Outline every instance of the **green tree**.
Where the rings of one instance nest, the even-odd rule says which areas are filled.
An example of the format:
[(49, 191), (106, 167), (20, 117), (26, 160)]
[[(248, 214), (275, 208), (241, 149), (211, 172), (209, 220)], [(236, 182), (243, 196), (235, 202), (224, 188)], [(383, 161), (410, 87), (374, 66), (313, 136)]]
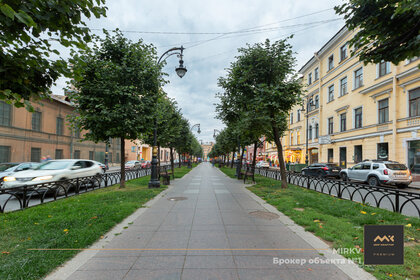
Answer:
[(287, 39), (276, 41), (272, 45), (268, 39), (263, 43), (259, 43), (254, 45), (239, 49), (239, 55), (228, 70), (228, 74), (226, 79), (220, 79), (219, 84), (225, 91), (225, 108), (232, 107), (232, 110), (226, 110), (224, 118), (229, 120), (237, 118), (241, 119), (241, 107), (249, 114), (244, 116), (250, 123), (252, 117), (258, 116), (259, 123), (263, 125), (256, 130), (254, 135), (244, 136), (245, 141), (251, 139), (256, 139), (262, 130), (264, 136), (276, 143), (282, 180), (282, 187), (287, 188), (286, 175), (281, 142), (280, 138), (287, 129), (287, 125), (286, 121), (288, 113), (294, 105), (301, 101), (302, 85), (294, 71), (296, 61), (293, 55), (292, 49)]
[(355, 47), (352, 53), (358, 55), (360, 60), (366, 62), (378, 63), (382, 61), (389, 61), (396, 64), (404, 60), (418, 56), (420, 53), (420, 1), (416, 0), (405, 0), (401, 1), (389, 0), (350, 0), (346, 3), (335, 7), (336, 13), (344, 16), (348, 28), (357, 32), (353, 38), (349, 41), (350, 45)]
[(13, 104), (19, 108), (26, 104), (28, 109), (32, 109), (29, 100), (49, 97), (49, 89), (61, 74), (68, 76), (72, 75), (65, 60), (59, 57), (60, 53), (57, 49), (59, 45), (76, 49), (85, 48), (87, 43), (92, 39), (82, 17), (89, 19), (93, 16), (97, 18), (105, 15), (106, 9), (103, 5), (106, 0), (48, 1), (34, 1), (0, 0), (0, 62), (0, 99)]
[(159, 89), (162, 83), (160, 66), (156, 63), (156, 52), (154, 46), (144, 44), (141, 40), (135, 43), (123, 37), (122, 32), (115, 32), (115, 36), (106, 33), (106, 38), (99, 40), (93, 49), (89, 49), (81, 55), (75, 58), (76, 63), (73, 67), (81, 73), (79, 79), (74, 80), (73, 84), (76, 89), (70, 96), (75, 105), (75, 114), (72, 119), (72, 123), (79, 128), (87, 131), (85, 138), (96, 142), (101, 141), (106, 141), (110, 138), (121, 138), (121, 172), (122, 176), (120, 186), (125, 187), (125, 154), (124, 139), (138, 140), (139, 134), (147, 132), (153, 125), (153, 113), (155, 101), (159, 94)]

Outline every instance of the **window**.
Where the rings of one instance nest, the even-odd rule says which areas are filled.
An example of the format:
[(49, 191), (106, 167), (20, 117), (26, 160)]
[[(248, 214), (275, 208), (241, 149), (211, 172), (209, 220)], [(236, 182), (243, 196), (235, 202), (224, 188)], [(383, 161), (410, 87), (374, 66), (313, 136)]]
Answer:
[(332, 86), (328, 87), (328, 102), (330, 102), (334, 100), (334, 85), (330, 85)]
[(362, 86), (363, 86), (363, 68), (360, 68), (355, 71), (354, 72), (354, 89), (356, 89)]
[(0, 146), (0, 162), (10, 162), (11, 160), (11, 147), (9, 146)]
[(290, 124), (293, 124), (293, 113), (291, 113), (290, 116)]
[(56, 122), (56, 131), (57, 135), (63, 135), (63, 118), (59, 117), (57, 117)]
[(2, 101), (0, 101), (0, 125), (5, 126), (11, 126), (11, 115), (12, 109), (11, 105), (6, 103)]
[(328, 149), (328, 163), (333, 163), (333, 149)]
[(319, 72), (318, 67), (314, 69), (314, 81), (317, 81), (319, 78)]
[(382, 160), (388, 160), (388, 143), (378, 143), (377, 146), (377, 159)]
[(39, 131), (41, 131), (41, 117), (42, 113), (37, 111), (32, 113), (32, 130)]
[(89, 151), (89, 160), (94, 160), (94, 151)]
[(118, 152), (116, 156), (117, 157), (116, 160), (116, 162), (120, 162), (120, 155)]
[(333, 117), (329, 117), (331, 118), (328, 118), (328, 134), (333, 134)]
[(136, 150), (136, 146), (132, 146), (131, 148), (131, 152), (135, 152)]
[(354, 127), (357, 128), (361, 128), (362, 126), (362, 109), (361, 107), (354, 110), (355, 122), (355, 123)]
[(348, 93), (347, 90), (347, 77), (345, 77), (341, 79), (340, 82), (340, 96), (343, 96), (347, 94)]
[(308, 139), (312, 139), (312, 125), (310, 125), (308, 131)]
[(317, 94), (315, 97), (315, 109), (319, 108), (319, 97)]
[(357, 163), (361, 162), (363, 160), (362, 151), (362, 145), (355, 145), (354, 148), (354, 162)]
[(292, 131), (290, 138), (291, 136), (290, 145), (294, 145), (294, 135), (292, 134), (294, 134)]
[(378, 64), (377, 65), (377, 77), (381, 77), (385, 75), (390, 73), (390, 63), (388, 62), (383, 61)]
[(31, 148), (31, 162), (40, 162), (41, 160), (41, 148)]
[(342, 132), (346, 131), (346, 113), (342, 113), (341, 115), (340, 113), (340, 131)]
[(301, 136), (300, 138), (300, 133), (298, 130), (297, 135), (297, 144), (300, 144)]
[(61, 149), (56, 149), (55, 154), (55, 159), (63, 159), (63, 150)]
[(315, 139), (318, 139), (319, 137), (319, 126), (318, 122), (315, 126)]
[(312, 73), (309, 73), (308, 76), (308, 85), (312, 84)]
[(366, 170), (370, 170), (371, 168), (371, 163), (363, 163), (362, 165), (362, 169)]
[(340, 49), (340, 62), (347, 58), (347, 43), (343, 45)]
[(332, 54), (328, 59), (328, 71), (329, 71), (334, 68), (334, 57)]
[(358, 164), (354, 166), (353, 169), (356, 170), (362, 170), (362, 168), (363, 164)]
[(378, 102), (378, 117), (379, 123), (384, 123), (388, 122), (389, 118), (389, 108), (388, 104), (389, 104), (388, 98)]
[(373, 170), (378, 169), (379, 169), (379, 164), (373, 164), (373, 169), (372, 167)]
[(420, 114), (420, 87), (409, 92), (409, 115), (410, 117), (419, 116)]
[(74, 159), (80, 159), (80, 154), (81, 154), (80, 150), (75, 150), (74, 153)]

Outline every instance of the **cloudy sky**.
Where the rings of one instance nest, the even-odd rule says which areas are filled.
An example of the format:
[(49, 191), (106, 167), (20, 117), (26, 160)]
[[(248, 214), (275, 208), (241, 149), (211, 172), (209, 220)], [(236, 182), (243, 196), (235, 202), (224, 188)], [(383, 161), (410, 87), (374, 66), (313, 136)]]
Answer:
[[(112, 30), (119, 28), (129, 38), (136, 41), (141, 38), (147, 43), (151, 43), (157, 47), (159, 56), (170, 48), (182, 45), (186, 48), (184, 59), (188, 71), (184, 78), (180, 79), (176, 75), (174, 69), (178, 64), (176, 56), (169, 57), (164, 71), (169, 74), (167, 79), (171, 82), (164, 88), (170, 97), (175, 98), (184, 115), (192, 124), (201, 123), (201, 134), (195, 133), (198, 139), (205, 142), (212, 141), (214, 128), (220, 130), (225, 126), (215, 118), (215, 94), (220, 90), (217, 86), (217, 78), (226, 74), (225, 70), (234, 59), (238, 48), (263, 41), (267, 38), (275, 40), (294, 34), (290, 41), (296, 53), (297, 70), (303, 65), (344, 25), (344, 21), (334, 13), (333, 7), (342, 3), (342, 0), (267, 0), (263, 1), (237, 0), (222, 0), (200, 1), (186, 0), (182, 1), (156, 0), (152, 1), (134, 0), (107, 0), (107, 17), (87, 21), (88, 26), (99, 36), (102, 28)], [(60, 79), (52, 91), (56, 94), (62, 94), (65, 82)]]

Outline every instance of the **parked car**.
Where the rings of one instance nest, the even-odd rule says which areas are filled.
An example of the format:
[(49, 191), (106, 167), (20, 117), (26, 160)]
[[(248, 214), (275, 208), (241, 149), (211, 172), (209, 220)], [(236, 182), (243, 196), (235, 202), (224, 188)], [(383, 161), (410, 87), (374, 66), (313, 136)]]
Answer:
[(269, 166), (270, 166), (268, 162), (264, 161), (260, 161), (258, 162), (257, 162), (255, 167), (258, 168), (269, 168)]
[(365, 182), (372, 186), (376, 186), (384, 184), (389, 185), (395, 185), (400, 188), (405, 188), (412, 182), (412, 178), (410, 170), (403, 164), (393, 161), (364, 161), (350, 168), (345, 169), (341, 170), (340, 175), (343, 180), (347, 181), (351, 180), (361, 182)]
[[(62, 180), (82, 177), (95, 176), (99, 176), (102, 172), (101, 167), (92, 160), (68, 159), (64, 160), (51, 160), (41, 164), (33, 170), (27, 170), (16, 173), (12, 176), (5, 176), (3, 187), (18, 187), (31, 185), (45, 183), (50, 183)], [(65, 188), (68, 190), (71, 186), (66, 184)], [(60, 193), (64, 193), (64, 191)]]
[(150, 168), (151, 166), (151, 162), (150, 161), (146, 161), (142, 160), (141, 163), (141, 168)]
[(94, 162), (100, 166), (104, 174), (109, 168), (109, 167), (103, 163), (95, 161)]
[(329, 163), (314, 163), (302, 169), (301, 172), (302, 175), (314, 176), (318, 177), (323, 178), (329, 177), (340, 178), (340, 173), (341, 169), (337, 164)]
[(136, 160), (132, 160), (125, 163), (125, 169), (137, 169), (141, 168), (141, 162)]
[(4, 177), (13, 175), (14, 173), (27, 170), (36, 168), (40, 163), (30, 162), (24, 162), (20, 163), (0, 163), (0, 184), (2, 184), (3, 180)]

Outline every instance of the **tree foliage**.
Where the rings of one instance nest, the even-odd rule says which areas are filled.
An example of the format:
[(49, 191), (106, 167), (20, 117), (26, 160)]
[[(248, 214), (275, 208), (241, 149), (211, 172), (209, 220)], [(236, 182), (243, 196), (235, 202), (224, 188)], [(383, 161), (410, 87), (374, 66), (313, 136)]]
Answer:
[(286, 121), (288, 113), (295, 104), (299, 103), (302, 90), (302, 85), (295, 74), (294, 69), (296, 62), (290, 45), (286, 39), (277, 41), (271, 44), (269, 40), (244, 48), (239, 49), (239, 55), (228, 70), (227, 77), (219, 79), (219, 86), (225, 91), (218, 95), (221, 101), (216, 108), (220, 117), (228, 126), (232, 126), (238, 132), (239, 138), (247, 144), (251, 141), (255, 144), (259, 137), (263, 135), (276, 143), (282, 176), (282, 186), (287, 187), (285, 169), (280, 138), (288, 127)]
[(0, 62), (0, 100), (4, 100), (18, 107), (26, 106), (31, 109), (29, 100), (48, 97), (50, 88), (61, 74), (68, 76), (72, 75), (65, 60), (59, 57), (60, 54), (57, 47), (62, 46), (76, 49), (85, 48), (91, 37), (87, 28), (82, 18), (100, 17), (105, 15), (107, 9), (103, 6), (105, 0), (48, 1), (35, 1), (1, 0), (0, 5)]
[[(89, 49), (79, 56), (75, 57), (75, 69), (80, 72), (80, 77), (72, 82), (76, 90), (69, 96), (75, 105), (75, 114), (71, 119), (73, 124), (79, 128), (87, 131), (85, 138), (96, 142), (101, 141), (106, 141), (110, 138), (120, 138), (122, 144), (121, 159), (121, 172), (124, 172), (124, 139), (136, 140), (140, 134), (148, 131), (153, 125), (153, 111), (155, 107), (155, 102), (159, 97), (159, 90), (162, 84), (160, 68), (156, 61), (156, 49), (151, 45), (144, 44), (141, 40), (135, 43), (125, 38), (118, 30), (114, 35), (106, 34), (106, 38), (99, 40), (93, 49)], [(122, 187), (124, 183), (122, 179)]]
[(357, 32), (353, 38), (349, 41), (350, 46), (354, 46), (353, 55), (357, 54), (361, 61), (376, 63), (383, 61), (389, 61), (396, 64), (404, 60), (418, 56), (420, 53), (420, 2), (417, 0), (405, 0), (401, 1), (389, 0), (350, 0), (342, 5), (335, 7), (336, 12), (344, 17), (348, 28)]

